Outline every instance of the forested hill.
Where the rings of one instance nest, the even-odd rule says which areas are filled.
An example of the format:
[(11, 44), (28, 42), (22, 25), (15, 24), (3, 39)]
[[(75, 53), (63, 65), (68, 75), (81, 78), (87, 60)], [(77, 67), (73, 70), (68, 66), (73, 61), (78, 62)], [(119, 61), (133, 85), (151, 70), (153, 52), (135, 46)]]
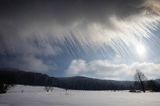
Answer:
[(53, 86), (62, 88), (67, 89), (85, 90), (129, 90), (134, 88), (134, 82), (130, 81), (121, 81), (107, 80), (103, 80), (91, 78), (78, 76), (72, 77), (56, 78), (58, 77), (49, 77), (48, 75), (39, 73), (29, 72), (19, 70), (15, 69), (9, 69), (4, 68), (6, 69), (0, 69), (0, 83), (18, 84), (26, 85), (41, 86)]

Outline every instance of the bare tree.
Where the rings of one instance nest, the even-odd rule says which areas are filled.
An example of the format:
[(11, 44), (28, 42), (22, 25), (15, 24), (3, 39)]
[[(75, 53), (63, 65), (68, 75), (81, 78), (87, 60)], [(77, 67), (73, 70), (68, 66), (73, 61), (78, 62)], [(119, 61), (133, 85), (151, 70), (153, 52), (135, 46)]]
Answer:
[(141, 85), (140, 86), (143, 92), (147, 91), (146, 90), (145, 87), (145, 83), (143, 83), (147, 80), (146, 76), (141, 72), (142, 71), (136, 70), (135, 77), (135, 82), (136, 80), (135, 84), (137, 85)]

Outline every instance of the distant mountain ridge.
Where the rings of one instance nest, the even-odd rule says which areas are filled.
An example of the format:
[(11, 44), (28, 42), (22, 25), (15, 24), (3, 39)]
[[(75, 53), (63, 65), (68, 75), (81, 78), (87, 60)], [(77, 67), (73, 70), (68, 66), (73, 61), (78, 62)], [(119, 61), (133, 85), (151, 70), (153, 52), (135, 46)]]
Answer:
[[(67, 89), (84, 90), (129, 90), (134, 88), (134, 81), (122, 81), (110, 80), (106, 80), (91, 78), (81, 76), (67, 77), (57, 78), (59, 77), (49, 77), (48, 75), (39, 73), (32, 72), (28, 72), (16, 69), (6, 68), (2, 68), (4, 69), (0, 69), (0, 83), (5, 83), (18, 84), (25, 85), (42, 86), (53, 86), (62, 88)], [(160, 79), (156, 79), (158, 80), (154, 80), (160, 84)]]

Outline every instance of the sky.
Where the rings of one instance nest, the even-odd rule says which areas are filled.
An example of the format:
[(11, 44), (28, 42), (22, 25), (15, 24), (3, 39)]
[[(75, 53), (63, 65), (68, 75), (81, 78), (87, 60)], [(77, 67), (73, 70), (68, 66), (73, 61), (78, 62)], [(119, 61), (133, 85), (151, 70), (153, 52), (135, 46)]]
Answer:
[(153, 79), (160, 78), (160, 4), (160, 0), (88, 0), (1, 0), (0, 3), (0, 68), (14, 68), (26, 71), (45, 73), (51, 76), (62, 77), (79, 76), (83, 76), (102, 79), (125, 80), (133, 80), (136, 70), (142, 71), (148, 79)]

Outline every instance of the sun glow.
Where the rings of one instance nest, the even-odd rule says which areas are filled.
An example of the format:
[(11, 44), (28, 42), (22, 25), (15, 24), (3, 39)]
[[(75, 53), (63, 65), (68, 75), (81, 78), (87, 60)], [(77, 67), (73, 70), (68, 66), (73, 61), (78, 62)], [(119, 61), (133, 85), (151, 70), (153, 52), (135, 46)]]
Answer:
[(141, 57), (144, 57), (146, 54), (146, 50), (145, 46), (141, 43), (139, 44), (137, 44), (136, 49), (137, 54)]

